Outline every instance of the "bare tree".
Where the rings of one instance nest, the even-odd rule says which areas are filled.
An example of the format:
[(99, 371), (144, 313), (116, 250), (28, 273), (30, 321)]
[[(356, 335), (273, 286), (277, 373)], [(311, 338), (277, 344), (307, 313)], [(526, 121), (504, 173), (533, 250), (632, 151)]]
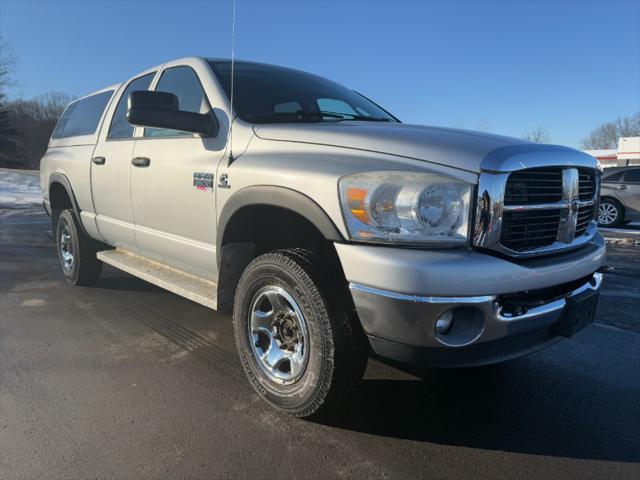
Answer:
[(601, 125), (590, 132), (588, 136), (583, 139), (581, 143), (583, 149), (602, 149), (617, 148), (618, 141), (620, 137), (640, 136), (640, 111), (635, 114), (625, 117), (620, 117), (614, 121), (608, 122)]
[(490, 121), (486, 118), (481, 118), (478, 124), (477, 130), (484, 132), (489, 132), (490, 130)]
[(18, 132), (10, 121), (10, 113), (7, 108), (6, 101), (7, 89), (14, 84), (12, 76), (16, 63), (16, 60), (12, 53), (8, 44), (0, 37), (0, 162), (7, 161), (10, 157), (12, 152), (16, 146)]
[(7, 103), (8, 117), (11, 125), (17, 132), (17, 138), (15, 147), (12, 152), (10, 158), (5, 159), (5, 165), (21, 168), (38, 168), (40, 159), (45, 153), (49, 139), (56, 124), (66, 105), (72, 100), (71, 96), (61, 93), (49, 93), (30, 100), (13, 100)]
[(39, 96), (30, 100), (19, 99), (7, 101), (7, 89), (13, 85), (13, 73), (17, 64), (17, 59), (12, 53), (8, 44), (0, 38), (0, 166), (7, 166), (21, 168), (38, 168), (40, 159), (44, 155), (52, 132), (59, 118), (67, 104), (72, 100), (71, 96), (61, 93), (51, 93)]
[(6, 94), (6, 89), (14, 85), (13, 76), (17, 62), (17, 59), (13, 53), (9, 44), (6, 42), (0, 34), (0, 94)]
[(523, 134), (521, 137), (532, 142), (539, 143), (550, 143), (551, 137), (548, 131), (544, 128), (540, 127), (540, 128), (531, 129)]

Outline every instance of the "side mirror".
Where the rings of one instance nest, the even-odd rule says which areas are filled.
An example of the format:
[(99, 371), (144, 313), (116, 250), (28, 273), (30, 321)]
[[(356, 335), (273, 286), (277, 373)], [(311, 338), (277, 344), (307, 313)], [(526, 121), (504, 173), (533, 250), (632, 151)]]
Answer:
[(216, 136), (219, 130), (219, 125), (213, 111), (205, 114), (183, 111), (179, 110), (179, 101), (176, 95), (168, 92), (154, 91), (134, 91), (129, 94), (127, 118), (130, 124), (136, 126), (170, 129), (200, 134), (206, 136)]

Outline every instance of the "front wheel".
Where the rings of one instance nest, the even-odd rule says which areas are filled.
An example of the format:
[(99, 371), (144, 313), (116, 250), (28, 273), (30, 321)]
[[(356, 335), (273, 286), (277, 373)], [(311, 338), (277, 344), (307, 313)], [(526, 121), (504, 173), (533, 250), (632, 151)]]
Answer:
[(265, 400), (278, 409), (295, 416), (304, 417), (325, 413), (339, 406), (361, 379), (366, 367), (368, 352), (366, 340), (358, 322), (354, 309), (339, 281), (325, 269), (322, 261), (313, 253), (300, 249), (289, 249), (261, 255), (248, 265), (239, 282), (236, 292), (233, 316), (236, 342), (242, 364), (253, 387)]
[(605, 198), (601, 200), (598, 211), (598, 225), (604, 227), (614, 227), (623, 223), (624, 219), (624, 213), (621, 204), (616, 200), (608, 198)]

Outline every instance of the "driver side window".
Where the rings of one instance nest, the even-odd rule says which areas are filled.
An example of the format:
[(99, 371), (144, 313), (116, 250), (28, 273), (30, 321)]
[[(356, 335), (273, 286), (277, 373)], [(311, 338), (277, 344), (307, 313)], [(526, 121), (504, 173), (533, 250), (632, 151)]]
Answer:
[[(155, 91), (159, 91), (172, 93), (177, 96), (179, 103), (179, 110), (184, 111), (198, 113), (205, 113), (210, 112), (211, 108), (203, 88), (194, 70), (189, 67), (184, 66), (169, 68), (164, 71), (158, 83), (155, 88)], [(192, 134), (185, 132), (175, 130), (152, 128), (145, 128), (143, 137), (191, 136)]]
[(640, 168), (636, 168), (638, 169), (633, 169), (629, 170), (625, 173), (624, 180), (625, 182), (630, 183), (640, 183)]
[(110, 139), (132, 139), (135, 128), (128, 122), (127, 117), (128, 98), (131, 91), (143, 90), (147, 90), (156, 73), (154, 72), (138, 78), (131, 81), (122, 94), (113, 116), (107, 138)]

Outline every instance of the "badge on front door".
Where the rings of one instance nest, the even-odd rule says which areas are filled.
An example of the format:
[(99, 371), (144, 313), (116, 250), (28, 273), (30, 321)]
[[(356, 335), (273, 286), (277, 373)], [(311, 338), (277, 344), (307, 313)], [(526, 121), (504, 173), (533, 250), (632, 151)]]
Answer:
[(197, 190), (209, 192), (213, 192), (213, 188), (214, 176), (212, 173), (200, 172), (193, 172), (193, 189)]

